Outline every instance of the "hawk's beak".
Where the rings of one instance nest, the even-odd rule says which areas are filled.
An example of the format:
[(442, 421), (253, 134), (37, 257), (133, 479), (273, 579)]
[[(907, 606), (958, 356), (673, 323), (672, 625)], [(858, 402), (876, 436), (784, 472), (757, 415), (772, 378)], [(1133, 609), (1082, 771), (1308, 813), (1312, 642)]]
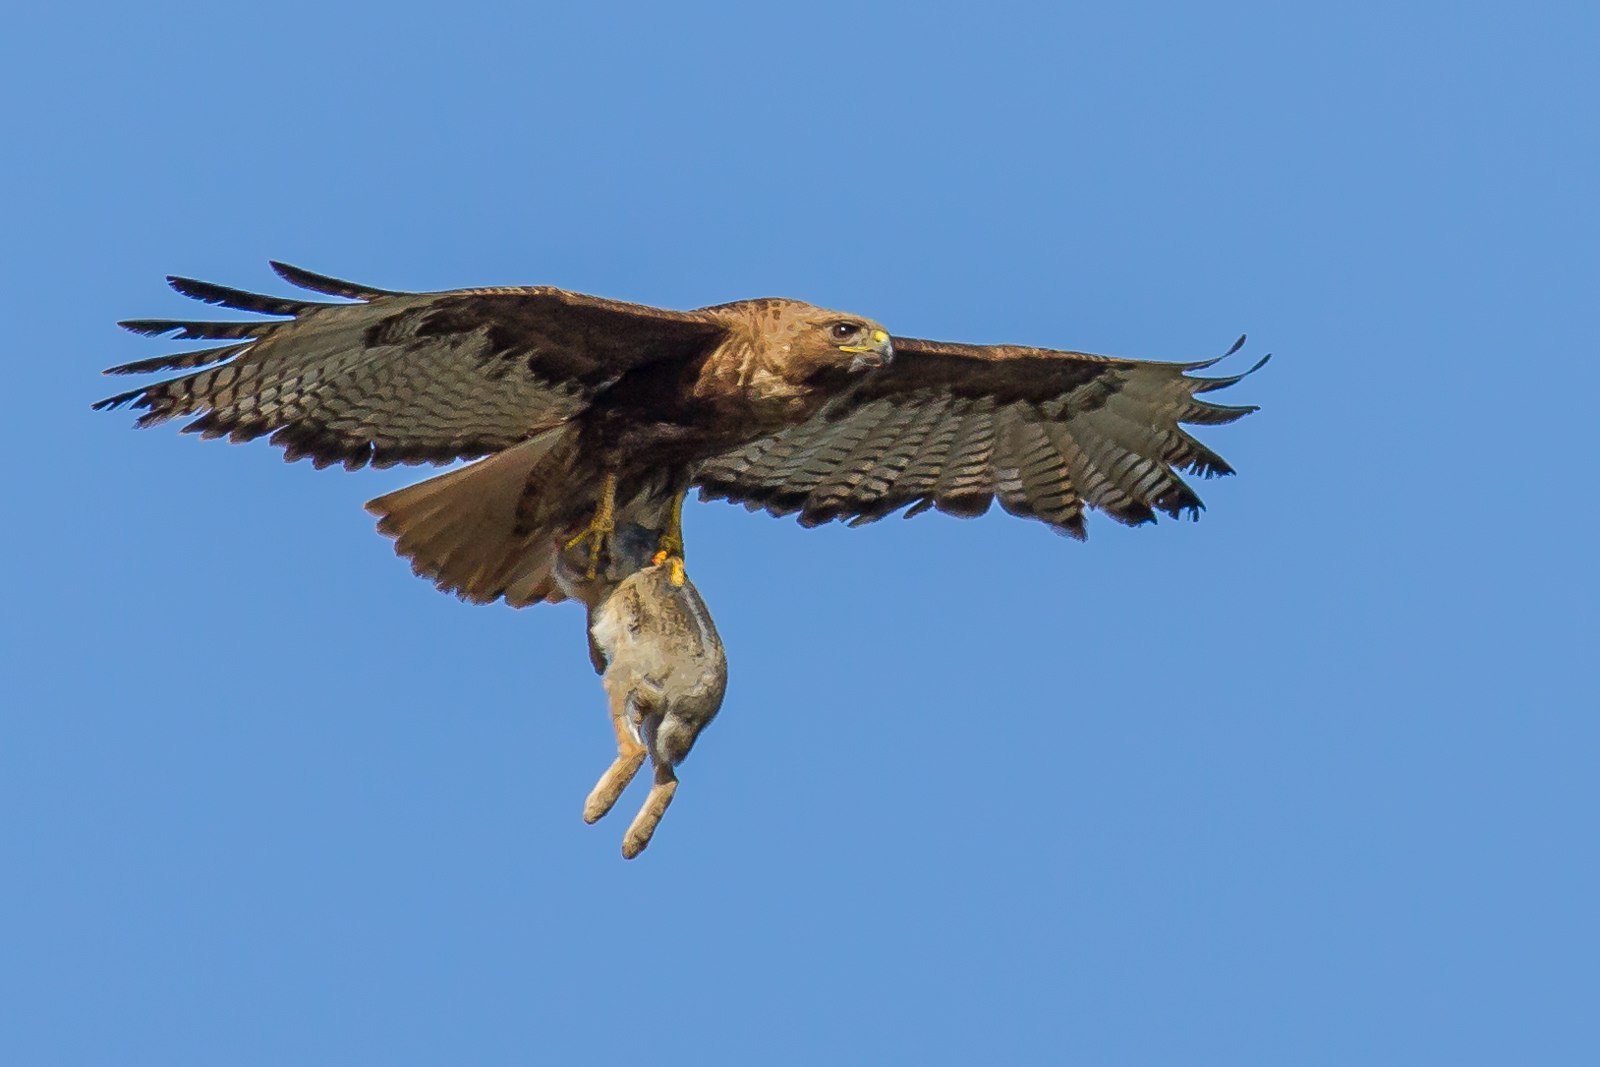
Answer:
[(851, 364), (850, 371), (859, 371), (887, 366), (893, 360), (893, 348), (890, 336), (882, 329), (874, 329), (870, 336), (870, 344), (841, 346), (842, 351), (855, 354), (855, 358)]

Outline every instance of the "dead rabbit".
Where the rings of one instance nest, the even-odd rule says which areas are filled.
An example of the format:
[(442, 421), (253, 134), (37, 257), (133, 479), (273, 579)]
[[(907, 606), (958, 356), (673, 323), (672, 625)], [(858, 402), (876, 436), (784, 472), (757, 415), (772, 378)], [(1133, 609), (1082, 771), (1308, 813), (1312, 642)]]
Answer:
[(567, 594), (587, 605), (591, 656), (607, 695), (619, 753), (586, 799), (583, 816), (590, 824), (607, 814), (648, 756), (653, 768), (653, 783), (643, 805), (623, 836), (623, 857), (633, 859), (648, 845), (678, 786), (674, 767), (686, 757), (699, 734), (717, 714), (723, 700), (727, 675), (725, 652), (706, 605), (684, 571), (681, 558), (656, 551), (660, 532), (631, 524), (616, 529), (606, 565), (588, 578), (588, 558), (582, 553), (564, 553), (558, 575)]

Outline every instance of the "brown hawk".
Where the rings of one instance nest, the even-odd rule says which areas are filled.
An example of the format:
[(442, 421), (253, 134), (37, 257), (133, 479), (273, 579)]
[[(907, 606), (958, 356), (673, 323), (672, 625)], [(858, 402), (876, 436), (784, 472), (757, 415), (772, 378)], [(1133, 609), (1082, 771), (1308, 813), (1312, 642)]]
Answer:
[(229, 322), (138, 320), (121, 324), (137, 333), (222, 342), (213, 347), (119, 365), (110, 373), (189, 372), (108, 398), (95, 406), (143, 408), (139, 426), (195, 415), (184, 430), (241, 441), (268, 435), (293, 459), (351, 467), (474, 459), (478, 461), (374, 500), (368, 505), (418, 573), (468, 600), (523, 605), (564, 597), (555, 569), (564, 549), (585, 544), (592, 569), (603, 560), (618, 522), (663, 530), (661, 550), (681, 557), (680, 508), (688, 487), (813, 525), (832, 520), (870, 522), (902, 509), (977, 516), (993, 503), (1082, 539), (1086, 505), (1129, 525), (1198, 512), (1203, 505), (1178, 473), (1229, 474), (1231, 467), (1182, 425), (1228, 423), (1256, 409), (1200, 399), (1243, 378), (1193, 376), (1216, 361), (1160, 363), (1013, 345), (974, 345), (896, 337), (868, 318), (785, 299), (745, 300), (682, 313), (543, 287), (469, 289), (432, 293), (384, 291), (273, 263), (283, 279), (337, 302), (267, 296), (183, 278), (168, 279), (181, 294), (267, 319)]

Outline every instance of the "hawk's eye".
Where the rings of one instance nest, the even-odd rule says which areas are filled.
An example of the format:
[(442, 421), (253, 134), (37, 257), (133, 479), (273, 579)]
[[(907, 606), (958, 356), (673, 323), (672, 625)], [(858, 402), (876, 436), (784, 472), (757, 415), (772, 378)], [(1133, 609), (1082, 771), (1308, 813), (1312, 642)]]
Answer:
[(842, 340), (846, 339), (858, 333), (861, 328), (859, 324), (848, 322), (838, 322), (833, 325), (831, 329), (832, 336), (837, 339)]

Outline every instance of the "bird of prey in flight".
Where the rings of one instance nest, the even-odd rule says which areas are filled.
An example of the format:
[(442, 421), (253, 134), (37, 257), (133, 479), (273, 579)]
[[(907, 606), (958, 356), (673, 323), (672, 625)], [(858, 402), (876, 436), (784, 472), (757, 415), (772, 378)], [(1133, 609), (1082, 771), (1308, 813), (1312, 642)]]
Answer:
[(1163, 363), (1014, 345), (976, 345), (900, 337), (867, 317), (780, 298), (745, 300), (683, 312), (615, 301), (549, 287), (483, 288), (419, 294), (377, 289), (274, 263), (284, 280), (333, 301), (260, 295), (183, 277), (168, 280), (184, 296), (264, 318), (247, 321), (133, 320), (121, 324), (136, 333), (221, 344), (116, 366), (110, 374), (184, 373), (105, 399), (96, 408), (141, 408), (140, 426), (190, 416), (186, 431), (238, 441), (263, 437), (319, 467), (474, 461), (368, 503), (415, 571), (466, 600), (514, 605), (575, 598), (588, 607), (591, 659), (603, 676), (619, 753), (584, 804), (586, 822), (605, 815), (648, 756), (654, 770), (650, 795), (624, 837), (624, 857), (646, 847), (678, 786), (674, 769), (722, 705), (726, 657), (708, 609), (684, 571), (681, 508), (689, 488), (813, 525), (837, 519), (860, 525), (899, 511), (979, 515), (994, 503), (1081, 540), (1087, 506), (1129, 525), (1199, 512), (1202, 503), (1179, 474), (1232, 474), (1227, 463), (1183, 427), (1228, 423), (1256, 409), (1202, 399), (1251, 372), (1214, 378), (1195, 374), (1218, 361)]
[(106, 399), (95, 406), (142, 408), (139, 426), (192, 415), (184, 430), (237, 441), (263, 437), (319, 467), (477, 461), (378, 498), (367, 505), (417, 573), (467, 600), (525, 605), (565, 598), (555, 570), (562, 551), (587, 544), (592, 568), (602, 565), (621, 522), (659, 531), (662, 557), (682, 558), (681, 506), (688, 488), (814, 525), (832, 520), (864, 524), (903, 509), (977, 516), (993, 503), (1082, 539), (1086, 506), (1131, 525), (1199, 511), (1203, 505), (1179, 473), (1229, 474), (1229, 465), (1183, 426), (1228, 423), (1256, 409), (1201, 398), (1244, 377), (1195, 375), (1216, 361), (1162, 363), (1016, 345), (978, 345), (899, 337), (868, 317), (767, 297), (678, 312), (539, 286), (408, 293), (360, 285), (274, 262), (284, 280), (333, 301), (261, 295), (187, 278), (168, 278), (178, 292), (210, 304), (265, 316), (251, 321), (132, 320), (121, 324), (136, 333), (221, 344), (111, 367), (111, 373), (185, 372)]

